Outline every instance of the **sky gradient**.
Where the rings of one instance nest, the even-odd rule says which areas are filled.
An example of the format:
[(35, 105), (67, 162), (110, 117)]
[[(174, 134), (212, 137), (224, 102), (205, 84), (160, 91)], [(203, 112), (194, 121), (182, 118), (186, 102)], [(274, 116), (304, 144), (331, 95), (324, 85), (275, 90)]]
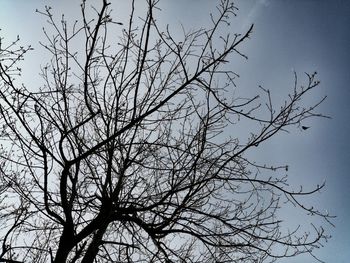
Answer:
[[(346, 263), (350, 257), (350, 226), (348, 222), (350, 215), (350, 179), (349, 175), (350, 145), (349, 139), (350, 129), (349, 119), (350, 107), (350, 51), (350, 1), (342, 0), (241, 0), (235, 2), (238, 8), (237, 17), (232, 21), (236, 30), (242, 33), (254, 22), (254, 31), (250, 39), (242, 49), (248, 57), (248, 61), (240, 60), (233, 62), (234, 69), (240, 76), (236, 84), (242, 89), (254, 90), (260, 85), (271, 90), (278, 97), (287, 95), (293, 85), (293, 71), (295, 70), (302, 80), (304, 72), (317, 72), (321, 84), (310, 101), (327, 96), (327, 100), (319, 107), (322, 113), (329, 115), (333, 119), (314, 119), (305, 121), (305, 125), (312, 127), (306, 131), (296, 128), (289, 134), (282, 134), (261, 147), (251, 156), (262, 161), (284, 164), (289, 164), (290, 168), (289, 176), (291, 184), (297, 186), (302, 184), (310, 188), (326, 180), (326, 188), (312, 197), (311, 201), (338, 217), (333, 221), (336, 227), (326, 227), (333, 237), (325, 247), (315, 253), (326, 262)], [(18, 0), (0, 0), (0, 35), (11, 40), (18, 34), (22, 37), (22, 42), (37, 45), (38, 40), (42, 39), (42, 28), (45, 20), (34, 12), (36, 8), (42, 8), (46, 4), (73, 17), (78, 15), (79, 1), (62, 1)], [(203, 27), (208, 21), (208, 14), (215, 6), (216, 1), (208, 0), (166, 0), (161, 2), (162, 11), (158, 18), (178, 29), (181, 22), (187, 28)], [(25, 78), (38, 75), (39, 69), (38, 65), (45, 63), (44, 58), (33, 51), (25, 62), (26, 69)], [(277, 262), (292, 263), (313, 262), (310, 258), (303, 256)], [(127, 16), (123, 6), (119, 6), (119, 14)], [(298, 218), (290, 218), (297, 223)]]

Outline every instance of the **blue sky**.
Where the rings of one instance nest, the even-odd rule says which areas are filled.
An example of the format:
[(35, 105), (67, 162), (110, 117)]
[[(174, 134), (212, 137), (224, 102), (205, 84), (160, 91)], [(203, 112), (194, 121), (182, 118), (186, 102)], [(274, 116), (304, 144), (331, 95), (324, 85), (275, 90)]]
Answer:
[[(289, 134), (283, 134), (263, 145), (253, 156), (258, 160), (290, 165), (289, 180), (294, 187), (302, 184), (310, 188), (326, 180), (326, 188), (311, 198), (309, 202), (329, 211), (338, 217), (333, 221), (336, 227), (326, 227), (333, 238), (315, 254), (326, 262), (346, 263), (350, 257), (350, 226), (348, 222), (350, 214), (350, 181), (348, 165), (350, 157), (350, 144), (348, 138), (350, 131), (349, 117), (350, 109), (350, 50), (350, 2), (341, 0), (330, 1), (324, 0), (243, 0), (235, 2), (239, 9), (238, 16), (233, 22), (238, 30), (244, 30), (254, 22), (254, 32), (243, 48), (248, 57), (248, 62), (241, 61), (234, 63), (236, 72), (240, 74), (240, 78), (237, 82), (239, 89), (254, 89), (259, 85), (269, 88), (277, 96), (282, 97), (292, 89), (294, 69), (301, 79), (304, 72), (317, 72), (321, 84), (311, 100), (327, 95), (327, 99), (319, 109), (323, 113), (328, 115), (333, 119), (314, 119), (305, 121), (305, 125), (312, 127), (306, 131), (295, 129)], [(193, 0), (195, 1), (176, 1), (181, 5), (167, 2), (167, 15), (195, 26), (204, 24), (205, 12), (214, 6), (213, 1)], [(278, 261), (278, 262), (293, 263), (312, 262), (312, 258), (304, 256)], [(299, 223), (302, 219), (291, 214), (289, 220)]]
[[(348, 222), (350, 215), (350, 181), (349, 176), (350, 144), (349, 140), (350, 128), (349, 120), (350, 106), (349, 100), (350, 96), (350, 1), (342, 0), (241, 0), (235, 2), (239, 9), (237, 18), (233, 20), (235, 29), (243, 32), (253, 22), (255, 26), (253, 34), (243, 49), (249, 57), (248, 61), (240, 60), (234, 63), (235, 69), (241, 76), (237, 83), (240, 88), (253, 89), (260, 85), (270, 89), (278, 95), (286, 95), (293, 85), (293, 69), (301, 76), (305, 72), (317, 71), (321, 84), (315, 95), (317, 99), (327, 94), (327, 99), (319, 110), (333, 118), (308, 120), (305, 125), (312, 127), (306, 132), (296, 128), (289, 134), (284, 134), (269, 142), (253, 155), (258, 159), (290, 165), (289, 179), (294, 185), (304, 184), (309, 188), (326, 180), (326, 187), (320, 194), (316, 194), (310, 201), (338, 216), (334, 221), (336, 228), (327, 227), (333, 237), (327, 245), (316, 253), (324, 262), (347, 262), (350, 257), (350, 226)], [(42, 36), (41, 29), (45, 20), (33, 12), (47, 3), (73, 16), (76, 9), (69, 5), (79, 6), (78, 1), (53, 1), (28, 0), (0, 0), (0, 35), (13, 38), (19, 33), (22, 37), (23, 42), (36, 44)], [(159, 18), (177, 27), (181, 21), (187, 28), (206, 25), (209, 11), (214, 8), (216, 1), (208, 0), (166, 0), (161, 3), (163, 10)], [(44, 62), (38, 54), (32, 53), (25, 65), (38, 65)], [(292, 263), (311, 262), (310, 258), (299, 257), (278, 262)], [(25, 76), (36, 76), (38, 68), (30, 66)], [(123, 14), (123, 6), (119, 6), (119, 12)], [(298, 217), (291, 220), (298, 221)]]
[[(350, 184), (348, 164), (350, 155), (348, 135), (350, 134), (349, 118), (350, 108), (350, 91), (349, 87), (350, 79), (350, 28), (350, 1), (338, 1), (287, 0), (271, 0), (261, 4), (254, 3), (242, 4), (242, 12), (249, 12), (250, 5), (259, 5), (251, 18), (256, 25), (254, 34), (250, 43), (250, 59), (247, 64), (247, 72), (260, 72), (256, 80), (263, 84), (279, 89), (287, 84), (290, 79), (289, 71), (293, 69), (300, 73), (317, 71), (321, 84), (319, 91), (319, 96), (328, 95), (327, 101), (321, 106), (321, 111), (331, 116), (332, 120), (318, 119), (309, 121), (306, 126), (312, 126), (306, 133), (297, 131), (291, 136), (286, 136), (286, 142), (272, 144), (269, 150), (273, 150), (275, 158), (289, 162), (291, 166), (290, 179), (296, 182), (302, 181), (308, 184), (326, 179), (326, 189), (319, 195), (315, 196), (317, 204), (327, 209), (337, 216), (335, 221), (336, 228), (331, 230), (333, 238), (326, 247), (316, 253), (326, 262), (348, 262), (350, 255), (350, 228), (348, 222), (350, 210)], [(301, 257), (284, 261), (299, 263), (309, 261)]]

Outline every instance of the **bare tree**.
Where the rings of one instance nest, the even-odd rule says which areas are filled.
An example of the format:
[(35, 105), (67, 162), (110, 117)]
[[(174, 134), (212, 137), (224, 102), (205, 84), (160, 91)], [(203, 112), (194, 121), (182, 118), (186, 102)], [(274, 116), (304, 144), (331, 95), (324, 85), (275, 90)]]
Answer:
[[(126, 26), (112, 18), (111, 4), (103, 0), (99, 9), (86, 7), (86, 0), (81, 3), (82, 19), (70, 25), (64, 18), (56, 22), (50, 7), (38, 12), (46, 17), (51, 29), (45, 29), (46, 42), (41, 44), (53, 57), (40, 71), (44, 83), (38, 90), (17, 83), (21, 70), (19, 64), (31, 47), (19, 47), (19, 38), (7, 47), (1, 39), (0, 56), (0, 110), (2, 130), (0, 212), (2, 244), (0, 262), (264, 262), (311, 252), (327, 238), (322, 228), (315, 228), (309, 233), (283, 227), (277, 212), (286, 203), (327, 220), (331, 217), (301, 203), (299, 197), (312, 194), (324, 186), (317, 186), (312, 192), (292, 191), (283, 175), (288, 166), (259, 165), (247, 157), (247, 152), (280, 132), (286, 132), (292, 126), (300, 126), (304, 119), (322, 115), (314, 111), (321, 101), (311, 106), (304, 105), (303, 98), (318, 86), (315, 74), (307, 75), (307, 82), (301, 87), (295, 74), (294, 90), (281, 105), (274, 104), (269, 90), (261, 88), (261, 94), (247, 99), (233, 96), (237, 74), (229, 69), (228, 62), (236, 56), (245, 56), (239, 49), (252, 33), (253, 25), (244, 33), (224, 36), (220, 34), (237, 10), (230, 0), (221, 0), (215, 14), (211, 15), (211, 28), (185, 31), (181, 42), (177, 42), (168, 28), (164, 28), (156, 21), (157, 0), (147, 0), (148, 9), (141, 20), (135, 15), (135, 1), (131, 2), (130, 20)], [(253, 128), (246, 139), (231, 132), (243, 122), (250, 122)], [(115, 34), (116, 30), (120, 30), (119, 40)]]

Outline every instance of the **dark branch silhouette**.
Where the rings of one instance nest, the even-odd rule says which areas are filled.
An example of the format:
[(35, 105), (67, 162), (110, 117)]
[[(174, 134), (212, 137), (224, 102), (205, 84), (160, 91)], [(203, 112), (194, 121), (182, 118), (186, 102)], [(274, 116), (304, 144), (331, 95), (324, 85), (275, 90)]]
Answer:
[[(215, 14), (211, 15), (211, 28), (187, 31), (180, 43), (175, 40), (169, 28), (157, 21), (157, 0), (147, 0), (148, 9), (141, 20), (135, 13), (135, 1), (131, 1), (129, 24), (124, 25), (111, 15), (112, 4), (104, 0), (92, 15), (84, 0), (81, 6), (82, 18), (71, 25), (63, 18), (59, 21), (55, 20), (50, 7), (38, 12), (46, 17), (50, 27), (43, 30), (46, 40), (40, 43), (52, 58), (41, 70), (43, 85), (39, 88), (19, 85), (17, 80), (21, 72), (19, 64), (31, 47), (19, 47), (19, 38), (7, 46), (0, 39), (0, 117), (2, 146), (0, 150), (0, 215), (1, 235), (0, 262), (199, 262), (263, 262), (310, 252), (328, 238), (322, 227), (305, 234), (301, 229), (285, 229), (277, 212), (286, 202), (305, 212), (328, 220), (330, 216), (303, 204), (300, 197), (312, 194), (324, 186), (317, 186), (313, 191), (293, 191), (281, 173), (289, 170), (287, 166), (258, 165), (245, 154), (276, 134), (300, 126), (306, 118), (324, 116), (314, 111), (324, 99), (313, 105), (304, 105), (303, 98), (319, 85), (315, 74), (306, 74), (307, 82), (300, 85), (295, 73), (294, 89), (281, 105), (273, 103), (270, 91), (261, 87), (259, 95), (248, 98), (235, 97), (233, 90), (237, 74), (229, 69), (228, 63), (236, 57), (247, 57), (239, 50), (253, 32), (253, 24), (244, 34), (222, 35), (231, 18), (237, 10), (230, 0), (221, 0)], [(241, 122), (250, 122), (254, 128), (244, 134), (235, 133)]]

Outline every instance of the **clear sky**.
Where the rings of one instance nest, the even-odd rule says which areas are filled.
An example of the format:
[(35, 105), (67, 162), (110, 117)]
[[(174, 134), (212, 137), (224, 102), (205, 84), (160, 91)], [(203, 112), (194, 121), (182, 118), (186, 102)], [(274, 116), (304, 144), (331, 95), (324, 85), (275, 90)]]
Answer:
[[(249, 57), (248, 61), (241, 60), (234, 63), (235, 69), (241, 76), (237, 83), (241, 88), (254, 89), (260, 84), (278, 94), (286, 94), (292, 89), (294, 69), (301, 77), (303, 73), (317, 71), (321, 84), (315, 96), (319, 98), (327, 94), (327, 101), (320, 107), (321, 112), (331, 116), (332, 120), (324, 119), (308, 120), (305, 125), (312, 127), (306, 131), (295, 129), (289, 134), (283, 134), (262, 147), (254, 156), (259, 159), (290, 165), (290, 181), (296, 185), (302, 183), (309, 187), (326, 181), (326, 187), (321, 193), (314, 196), (312, 202), (338, 216), (334, 221), (336, 228), (328, 227), (333, 237), (327, 245), (316, 253), (322, 259), (326, 262), (347, 263), (350, 257), (350, 190), (349, 164), (350, 104), (350, 0), (241, 0), (235, 2), (239, 9), (237, 18), (233, 20), (236, 29), (243, 32), (252, 22), (256, 25), (250, 41), (244, 46), (244, 51)], [(34, 12), (36, 8), (42, 8), (46, 3), (61, 11), (68, 12), (67, 16), (77, 16), (76, 9), (80, 1), (0, 0), (0, 33), (2, 37), (14, 38), (17, 34), (21, 35), (23, 42), (37, 45), (38, 40), (43, 38), (41, 31), (44, 19)], [(209, 10), (215, 8), (215, 0), (162, 0), (161, 4), (163, 11), (158, 18), (176, 26), (181, 22), (187, 27), (204, 26), (207, 22)], [(40, 54), (33, 52), (26, 61), (26, 65), (38, 65), (45, 62)], [(293, 263), (311, 262), (310, 258), (299, 257), (278, 262)], [(32, 66), (27, 69), (26, 76), (37, 76), (38, 68)], [(123, 6), (119, 5), (118, 13), (128, 15), (123, 10)], [(291, 220), (298, 221), (297, 217)]]

